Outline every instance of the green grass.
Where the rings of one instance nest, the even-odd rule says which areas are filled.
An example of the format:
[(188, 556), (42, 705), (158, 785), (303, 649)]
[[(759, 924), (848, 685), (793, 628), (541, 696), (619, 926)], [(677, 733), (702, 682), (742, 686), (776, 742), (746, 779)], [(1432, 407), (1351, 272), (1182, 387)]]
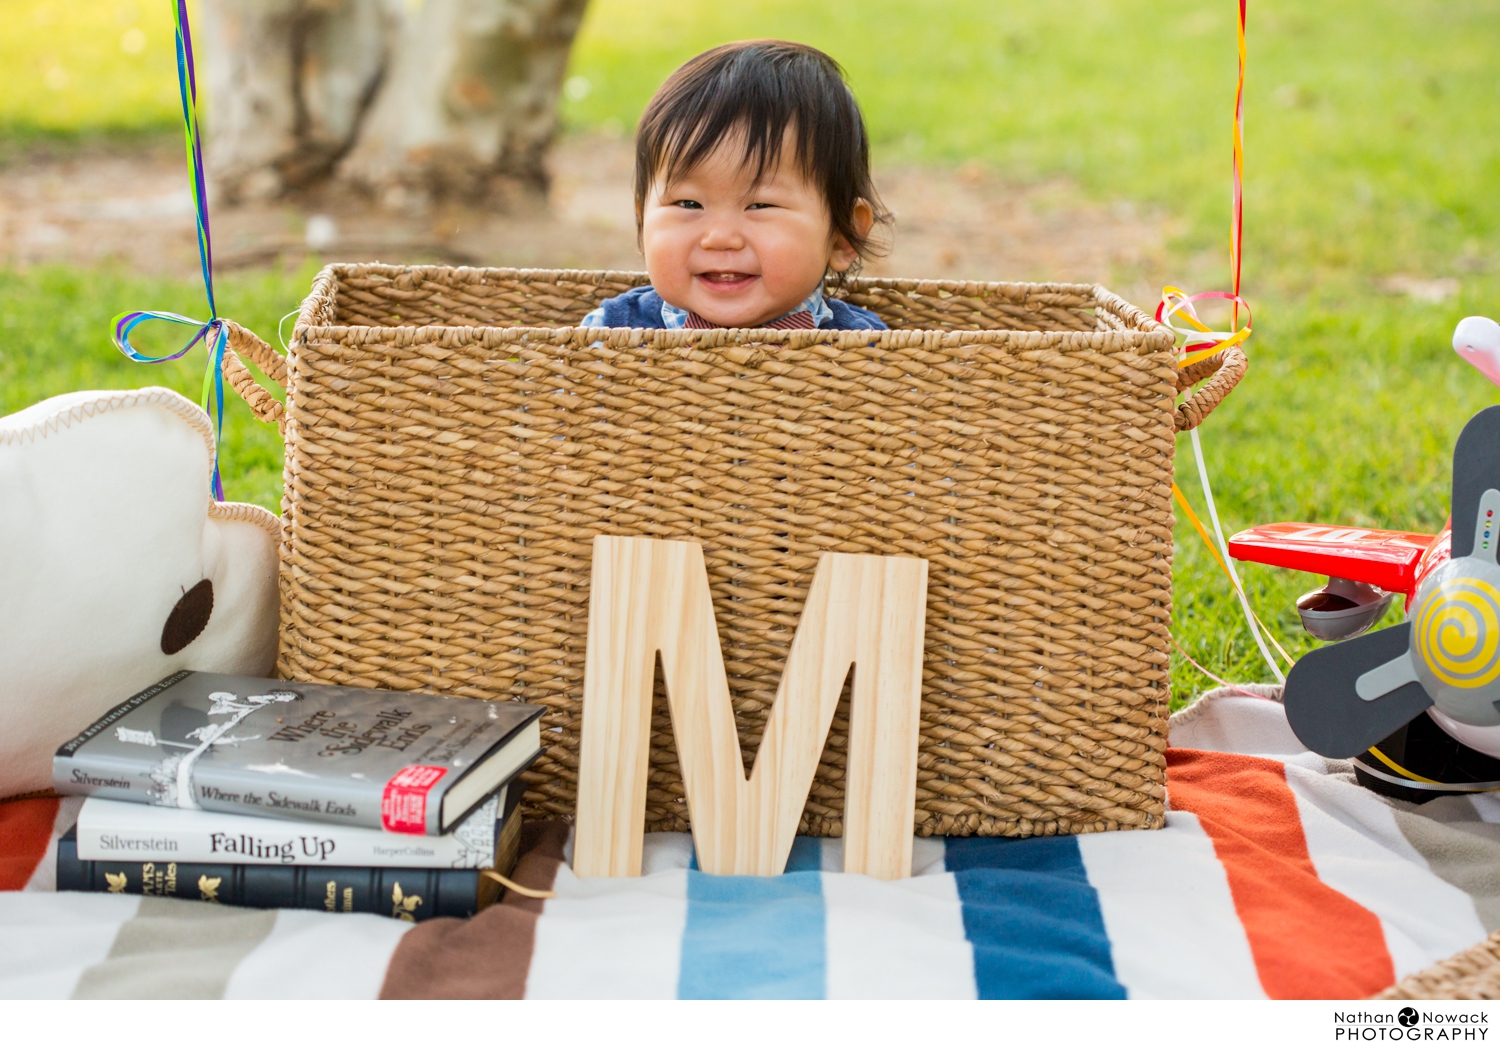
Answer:
[(181, 118), (175, 70), (172, 5), (165, 0), (0, 0), (0, 115), (0, 128), (10, 140), (107, 132), (162, 130), (179, 126)]
[[(964, 0), (927, 4), (898, 0), (811, 4), (796, 0), (673, 4), (669, 19), (652, 0), (594, 0), (573, 57), (572, 72), (589, 80), (591, 91), (566, 110), (573, 123), (632, 125), (659, 81), (682, 61), (706, 47), (737, 38), (778, 35), (823, 47), (846, 66), (880, 152), (934, 160), (981, 158), (1020, 178), (1070, 174), (1092, 195), (1162, 203), (1186, 221), (1182, 249), (1214, 251), (1217, 281), (1227, 273), (1229, 134), (1236, 62), (1233, 0), (1079, 0), (1052, 4)], [(1500, 76), (1500, 9), (1487, 0), (1258, 0), (1250, 5), (1247, 99), (1247, 286), (1264, 296), (1268, 277), (1290, 291), (1308, 281), (1449, 264), (1467, 248), (1474, 254), (1500, 229)]]
[[(1279, 518), (1436, 530), (1445, 518), (1451, 445), (1469, 414), (1497, 399), (1495, 389), (1456, 358), (1448, 344), (1454, 322), (1468, 313), (1500, 314), (1500, 5), (1478, 0), (1255, 0), (1249, 13), (1245, 289), (1257, 312), (1249, 378), (1204, 427), (1203, 440), (1226, 530)], [(951, 163), (976, 157), (1014, 179), (1067, 177), (1094, 200), (1145, 202), (1172, 217), (1171, 263), (1149, 280), (1222, 288), (1227, 280), (1230, 109), (1235, 66), (1233, 0), (1079, 0), (1064, 4), (962, 0), (944, 2), (743, 0), (740, 4), (593, 0), (569, 70), (590, 88), (564, 107), (570, 126), (629, 129), (662, 77), (693, 53), (726, 40), (777, 35), (823, 46), (847, 67), (881, 158)], [(0, 18), (20, 30), (0, 38), (0, 148), (24, 139), (171, 128), (177, 119), (167, 3), (139, 1), (135, 16), (148, 44), (138, 56), (120, 49), (130, 11), (110, 0), (0, 0)], [(126, 363), (107, 345), (107, 318), (124, 307), (202, 309), (192, 283), (137, 281), (116, 274), (49, 270), (0, 276), (0, 412), (75, 387), (169, 384), (197, 396), (196, 366), (149, 368)], [(1268, 679), (1219, 570), (1183, 522), (1177, 527), (1174, 633), (1202, 664), (1230, 679)], [(229, 495), (275, 505), (279, 484), (275, 436), (232, 408), (225, 452)], [(224, 312), (267, 334), (307, 289), (309, 274), (228, 277), (220, 282)], [(1260, 613), (1295, 654), (1309, 647), (1290, 602), (1315, 581), (1298, 574), (1246, 565), (1243, 576)], [(1433, 306), (1381, 294), (1376, 279), (1398, 273), (1460, 281), (1458, 297)], [(1179, 481), (1201, 513), (1204, 506), (1186, 441), (1179, 444)], [(1209, 683), (1174, 656), (1174, 695), (1180, 701)]]

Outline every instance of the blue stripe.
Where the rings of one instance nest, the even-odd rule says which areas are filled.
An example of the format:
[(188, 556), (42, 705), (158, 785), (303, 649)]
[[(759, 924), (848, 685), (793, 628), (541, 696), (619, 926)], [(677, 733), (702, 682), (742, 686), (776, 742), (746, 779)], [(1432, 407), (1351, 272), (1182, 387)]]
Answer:
[(678, 997), (689, 999), (738, 999), (753, 998), (806, 999), (823, 998), (826, 987), (825, 912), (819, 871), (804, 871), (772, 878), (748, 876), (714, 876), (688, 870), (688, 910), (682, 945)]
[[(823, 864), (823, 844), (827, 839), (799, 835), (795, 837), (784, 871), (788, 873), (804, 871), (821, 871)], [(693, 871), (702, 870), (698, 867), (695, 848), (690, 850), (688, 868)]]
[(1023, 839), (948, 838), (945, 849), (945, 867), (953, 873), (959, 890), (966, 936), (973, 948), (976, 982), (980, 998), (1125, 998), (1125, 989), (1115, 978), (1110, 947), (1096, 891), (1090, 885), (1075, 836), (1054, 836)]
[(784, 871), (789, 872), (822, 871), (823, 839), (806, 836), (796, 836)]

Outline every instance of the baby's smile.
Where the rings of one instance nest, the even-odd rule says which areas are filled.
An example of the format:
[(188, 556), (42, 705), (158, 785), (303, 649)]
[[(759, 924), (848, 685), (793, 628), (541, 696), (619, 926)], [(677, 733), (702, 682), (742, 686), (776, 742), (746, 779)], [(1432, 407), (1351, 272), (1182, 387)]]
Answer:
[(736, 292), (747, 288), (760, 275), (740, 272), (708, 272), (696, 274), (697, 279), (706, 283), (716, 292)]

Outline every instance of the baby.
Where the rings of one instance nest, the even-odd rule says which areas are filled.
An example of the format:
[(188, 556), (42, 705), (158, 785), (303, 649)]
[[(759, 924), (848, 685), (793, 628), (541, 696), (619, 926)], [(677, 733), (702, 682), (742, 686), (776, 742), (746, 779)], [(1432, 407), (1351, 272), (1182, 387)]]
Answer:
[(825, 277), (840, 283), (870, 251), (870, 233), (876, 222), (889, 223), (870, 178), (867, 134), (860, 110), (833, 59), (812, 47), (780, 41), (751, 41), (725, 45), (698, 56), (679, 68), (656, 93), (642, 118), (636, 140), (635, 197), (639, 238), (651, 283), (607, 300), (581, 320), (585, 327), (675, 328), (886, 329), (877, 314), (823, 294)]

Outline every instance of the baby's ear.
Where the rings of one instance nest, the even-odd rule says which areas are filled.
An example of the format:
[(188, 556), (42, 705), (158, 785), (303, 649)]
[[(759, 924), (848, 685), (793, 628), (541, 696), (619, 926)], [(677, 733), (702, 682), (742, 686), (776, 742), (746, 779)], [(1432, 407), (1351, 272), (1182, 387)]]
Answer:
[(875, 217), (873, 207), (866, 198), (858, 198), (855, 202), (852, 216), (854, 226), (861, 239), (868, 238), (873, 227)]
[[(859, 256), (859, 252), (842, 232), (835, 230), (833, 236), (828, 267), (836, 272), (842, 273), (850, 268)], [(861, 241), (868, 236), (874, 222), (874, 212), (870, 202), (863, 198), (858, 198), (853, 205), (851, 217), (853, 226)]]

